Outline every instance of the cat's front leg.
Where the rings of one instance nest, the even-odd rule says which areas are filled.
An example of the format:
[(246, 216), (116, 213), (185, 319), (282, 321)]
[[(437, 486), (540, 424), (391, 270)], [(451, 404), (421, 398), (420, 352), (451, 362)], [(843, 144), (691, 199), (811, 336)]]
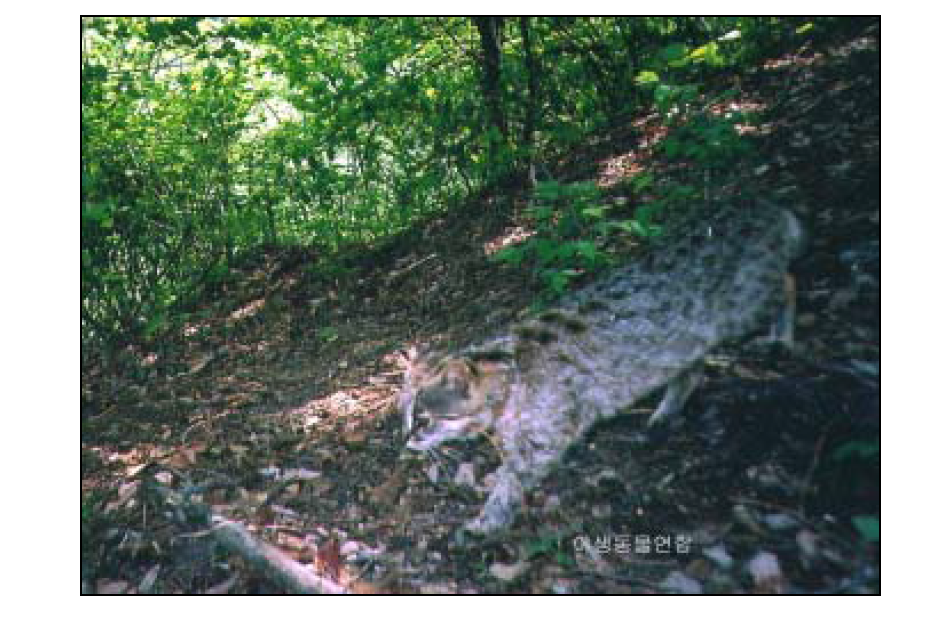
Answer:
[(522, 506), (524, 491), (519, 478), (509, 465), (503, 464), (495, 475), (495, 483), (480, 515), (465, 524), (464, 529), (475, 536), (487, 537), (506, 529), (512, 524), (518, 511)]
[(576, 437), (569, 433), (567, 427), (555, 424), (556, 428), (540, 428), (535, 437), (527, 437), (523, 439), (525, 445), (519, 447), (514, 444), (505, 446), (505, 460), (495, 475), (495, 483), (480, 515), (465, 524), (465, 531), (480, 536), (491, 536), (511, 525), (522, 506), (525, 493), (536, 487), (563, 455), (565, 450)]

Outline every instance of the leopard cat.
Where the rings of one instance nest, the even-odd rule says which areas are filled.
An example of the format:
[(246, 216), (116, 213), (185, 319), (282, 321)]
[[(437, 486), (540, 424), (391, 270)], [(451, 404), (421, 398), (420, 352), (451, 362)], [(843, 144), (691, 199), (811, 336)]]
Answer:
[(664, 396), (649, 420), (651, 426), (678, 412), (700, 380), (700, 359), (715, 346), (747, 335), (773, 310), (777, 311), (770, 339), (793, 344), (794, 281), (788, 273), (789, 264), (801, 251), (805, 234), (798, 218), (790, 211), (763, 202), (752, 206), (726, 208), (673, 231), (641, 259), (615, 270), (557, 303), (552, 309), (520, 323), (493, 338), (452, 355), (411, 351), (406, 362), (405, 382), (397, 400), (409, 433), (408, 449), (428, 452), (445, 441), (489, 433), (503, 458), (482, 512), (464, 526), (467, 532), (483, 537), (508, 529), (522, 504), (525, 493), (536, 486), (576, 440), (598, 421), (619, 413), (658, 388), (667, 387)]

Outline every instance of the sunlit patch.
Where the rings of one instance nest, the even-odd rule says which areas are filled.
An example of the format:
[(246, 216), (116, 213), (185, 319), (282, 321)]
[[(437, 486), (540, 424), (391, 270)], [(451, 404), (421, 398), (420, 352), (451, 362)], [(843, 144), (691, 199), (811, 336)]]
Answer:
[(505, 233), (485, 243), (484, 248), (484, 252), (486, 256), (491, 256), (507, 247), (518, 244), (533, 236), (535, 232), (523, 226), (517, 226), (507, 229)]
[(392, 410), (391, 404), (395, 401), (395, 389), (381, 376), (374, 376), (369, 379), (370, 385), (339, 390), (332, 393), (309, 401), (299, 406), (288, 410), (287, 415), (294, 424), (307, 430), (341, 418), (364, 418), (386, 413)]
[(610, 188), (615, 186), (624, 180), (630, 181), (637, 175), (645, 171), (645, 166), (639, 162), (639, 158), (635, 152), (631, 151), (619, 156), (606, 159), (601, 162), (599, 175), (596, 183), (598, 187), (605, 188)]
[(248, 303), (230, 314), (230, 319), (237, 321), (254, 316), (262, 310), (266, 303), (266, 299), (258, 299)]

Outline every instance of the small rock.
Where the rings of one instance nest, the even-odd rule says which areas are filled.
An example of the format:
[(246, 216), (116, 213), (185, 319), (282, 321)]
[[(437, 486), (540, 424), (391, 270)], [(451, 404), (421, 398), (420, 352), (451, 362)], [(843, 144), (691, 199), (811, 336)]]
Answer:
[(340, 547), (340, 555), (348, 558), (351, 556), (356, 554), (360, 549), (360, 544), (355, 541), (349, 540), (343, 543)]
[(98, 581), (96, 590), (97, 594), (125, 594), (129, 588), (129, 583), (121, 580), (109, 580), (103, 579)]
[(548, 586), (551, 593), (564, 595), (573, 593), (574, 584), (571, 580), (565, 579), (556, 579)]
[(281, 468), (274, 466), (269, 466), (260, 469), (259, 473), (262, 477), (272, 479), (274, 480), (279, 478), (281, 474)]
[(727, 570), (731, 568), (734, 562), (733, 558), (730, 555), (723, 544), (719, 544), (712, 547), (709, 547), (703, 550), (703, 555), (713, 562), (718, 567), (722, 569)]
[(292, 468), (290, 469), (285, 469), (282, 474), (282, 477), (298, 480), (313, 480), (321, 477), (322, 476), (321, 472), (316, 471), (303, 468)]
[(774, 554), (760, 550), (747, 564), (747, 570), (753, 578), (758, 591), (770, 593), (780, 593), (783, 589), (783, 576), (778, 559)]
[(814, 532), (805, 529), (800, 531), (796, 536), (796, 541), (798, 546), (802, 553), (802, 563), (809, 568), (818, 557), (819, 550), (818, 545), (818, 537)]
[(673, 571), (659, 584), (665, 589), (672, 592), (682, 594), (701, 594), (703, 590), (701, 584), (696, 580), (679, 571)]
[(763, 522), (769, 527), (774, 530), (787, 530), (795, 527), (798, 523), (798, 521), (789, 515), (781, 513), (773, 513), (762, 517)]
[(495, 563), (490, 566), (489, 571), (496, 579), (507, 582), (515, 579), (527, 571), (530, 566), (526, 561), (520, 561), (511, 565), (499, 563)]
[(543, 506), (543, 510), (546, 514), (550, 514), (556, 512), (560, 507), (561, 502), (559, 497), (556, 495), (550, 495), (546, 497)]

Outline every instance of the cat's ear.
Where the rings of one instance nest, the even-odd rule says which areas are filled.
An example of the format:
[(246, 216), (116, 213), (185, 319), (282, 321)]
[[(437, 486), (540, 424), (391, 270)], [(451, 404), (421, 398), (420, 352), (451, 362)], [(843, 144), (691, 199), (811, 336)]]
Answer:
[(414, 344), (407, 349), (402, 351), (399, 357), (403, 367), (406, 372), (410, 372), (420, 365), (424, 365), (427, 355), (427, 346), (419, 344)]
[(404, 368), (407, 370), (413, 365), (418, 356), (418, 345), (411, 345), (408, 349), (404, 349), (399, 355), (399, 358)]

